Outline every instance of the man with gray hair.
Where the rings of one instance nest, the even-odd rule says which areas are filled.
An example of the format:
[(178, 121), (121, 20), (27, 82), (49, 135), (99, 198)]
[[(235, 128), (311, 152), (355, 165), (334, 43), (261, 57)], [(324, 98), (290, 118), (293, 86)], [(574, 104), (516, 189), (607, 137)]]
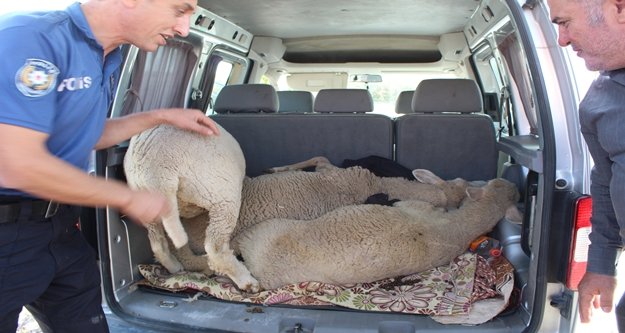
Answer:
[[(588, 69), (601, 71), (600, 75), (593, 83), (579, 106), (581, 130), (595, 164), (591, 174), (591, 193), (593, 202), (591, 222), (592, 226), (588, 256), (587, 270), (579, 285), (579, 312), (581, 322), (589, 322), (592, 316), (593, 308), (600, 308), (606, 312), (611, 312), (616, 284), (616, 265), (622, 250), (625, 237), (625, 136), (622, 132), (625, 128), (625, 0), (548, 0), (552, 22), (558, 26), (558, 43), (563, 47), (570, 46), (585, 62)], [(625, 297), (621, 297), (615, 310), (619, 332), (625, 332)]]

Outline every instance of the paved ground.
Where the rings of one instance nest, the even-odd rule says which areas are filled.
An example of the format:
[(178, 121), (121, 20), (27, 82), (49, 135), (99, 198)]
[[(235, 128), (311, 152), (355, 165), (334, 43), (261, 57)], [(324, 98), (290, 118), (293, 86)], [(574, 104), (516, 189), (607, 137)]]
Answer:
[[(111, 314), (104, 309), (105, 315), (106, 313), (110, 332), (113, 333), (165, 333), (170, 332), (163, 329), (156, 331), (151, 329), (135, 327), (129, 327), (129, 324), (118, 317)], [(25, 308), (20, 315), (18, 328), (16, 333), (42, 333), (37, 323), (27, 310)]]
[(27, 310), (24, 309), (21, 313), (20, 316), (19, 321), (19, 325), (16, 333), (41, 333), (41, 331), (37, 323)]

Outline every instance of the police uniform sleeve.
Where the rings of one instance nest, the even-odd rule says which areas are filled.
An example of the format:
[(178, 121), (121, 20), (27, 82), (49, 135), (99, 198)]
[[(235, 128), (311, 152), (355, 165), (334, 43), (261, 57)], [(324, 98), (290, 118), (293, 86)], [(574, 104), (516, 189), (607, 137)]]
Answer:
[(24, 127), (46, 133), (50, 133), (55, 115), (57, 95), (56, 88), (57, 82), (60, 72), (56, 64), (58, 51), (50, 37), (41, 32), (23, 26), (0, 29), (0, 52), (3, 56), (3, 61), (0, 62), (0, 86), (2, 91), (0, 101), (0, 123)]

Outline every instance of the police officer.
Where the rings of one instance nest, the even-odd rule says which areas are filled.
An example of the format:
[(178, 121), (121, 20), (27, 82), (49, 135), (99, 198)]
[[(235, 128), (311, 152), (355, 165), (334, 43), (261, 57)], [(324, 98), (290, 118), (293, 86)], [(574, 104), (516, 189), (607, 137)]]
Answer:
[(100, 278), (93, 251), (76, 227), (80, 206), (111, 206), (143, 224), (153, 221), (170, 209), (162, 194), (145, 191), (133, 191), (123, 183), (91, 177), (86, 172), (91, 150), (113, 146), (146, 129), (164, 123), (208, 135), (217, 135), (218, 131), (214, 123), (199, 110), (167, 109), (155, 110), (111, 120), (106, 117), (117, 81), (122, 60), (120, 44), (133, 44), (146, 51), (154, 51), (169, 38), (188, 35), (190, 17), (197, 4), (197, 0), (88, 0), (83, 3), (75, 3), (63, 11), (7, 15), (0, 18), (0, 151), (0, 332), (15, 332), (22, 305), (27, 307), (45, 332), (109, 332), (101, 307)]

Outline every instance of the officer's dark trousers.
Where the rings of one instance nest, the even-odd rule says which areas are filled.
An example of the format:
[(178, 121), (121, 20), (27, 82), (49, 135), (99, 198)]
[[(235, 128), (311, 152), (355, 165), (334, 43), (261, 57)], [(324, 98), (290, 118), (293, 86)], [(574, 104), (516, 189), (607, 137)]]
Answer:
[(16, 331), (19, 314), (24, 304), (33, 315), (44, 332), (74, 333), (93, 333), (108, 332), (107, 323), (101, 308), (100, 277), (93, 249), (86, 241), (76, 226), (79, 209), (68, 206), (62, 206), (54, 217), (38, 221), (21, 221), (0, 224), (0, 333)]

